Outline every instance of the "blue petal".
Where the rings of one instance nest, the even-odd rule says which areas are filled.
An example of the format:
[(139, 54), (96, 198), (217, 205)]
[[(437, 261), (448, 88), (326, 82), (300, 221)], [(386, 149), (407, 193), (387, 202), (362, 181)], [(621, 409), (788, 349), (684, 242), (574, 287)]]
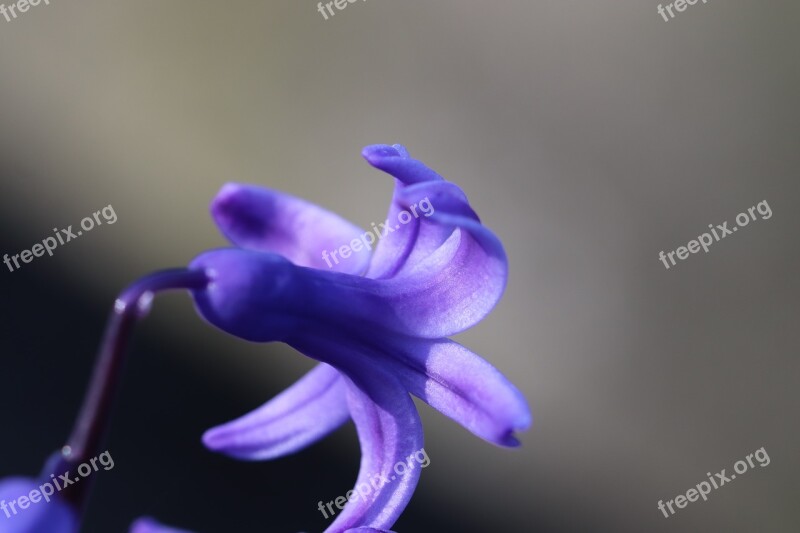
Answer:
[(502, 374), (485, 360), (458, 343), (445, 339), (429, 341), (421, 340), (403, 345), (399, 343), (394, 347), (393, 358), (399, 361), (396, 372), (409, 391), (477, 436), (497, 445), (514, 447), (520, 445), (513, 433), (529, 429), (532, 418), (528, 405), (522, 393)]
[(438, 213), (435, 220), (458, 228), (438, 249), (424, 260), (409, 266), (403, 274), (384, 281), (379, 288), (379, 292), (391, 307), (397, 318), (396, 329), (405, 334), (428, 338), (446, 337), (466, 330), (478, 323), (491, 311), (500, 299), (505, 289), (507, 278), (507, 259), (500, 241), (485, 227), (469, 218)]
[[(355, 364), (334, 350), (330, 357), (344, 362), (339, 368), (346, 376), (348, 405), (357, 429), (362, 451), (361, 464), (353, 495), (342, 512), (325, 532), (332, 533), (358, 527), (370, 527), (378, 529), (389, 529), (398, 518), (411, 498), (418, 481), (421, 469), (409, 466), (416, 452), (423, 449), (422, 427), (415, 405), (401, 383), (396, 378), (373, 364)], [(409, 467), (400, 472), (398, 464)]]
[(267, 460), (297, 452), (332, 432), (349, 419), (349, 412), (345, 396), (345, 387), (339, 372), (326, 364), (320, 364), (292, 386), (262, 406), (238, 419), (210, 430), (204, 436), (203, 441), (209, 449), (237, 458), (248, 460)]
[(301, 336), (287, 341), (302, 353), (315, 358), (324, 353), (322, 360), (334, 366), (349, 365), (356, 367), (367, 365), (378, 365), (400, 380), (404, 388), (482, 439), (500, 446), (514, 447), (519, 445), (514, 432), (528, 430), (532, 419), (529, 407), (523, 395), (504, 375), (482, 358), (456, 342), (446, 339), (427, 340), (388, 335), (381, 337), (379, 342), (370, 342), (331, 332), (324, 336)]
[(219, 192), (211, 204), (212, 215), (223, 234), (234, 244), (242, 248), (277, 253), (298, 265), (361, 275), (366, 269), (370, 260), (370, 251), (364, 249), (345, 258), (325, 259), (322, 252), (331, 252), (358, 239), (366, 232), (337, 215), (316, 205), (290, 195), (258, 186), (228, 183)]
[[(300, 318), (297, 314), (303, 312), (304, 288), (299, 284), (298, 275), (303, 269), (294, 265), (280, 255), (249, 251), (233, 248), (205, 252), (192, 261), (191, 267), (205, 272), (211, 281), (205, 289), (193, 291), (196, 308), (203, 318), (230, 334), (252, 341), (259, 342), (279, 340), (300, 326)], [(310, 270), (322, 274), (322, 270)]]
[(361, 154), (373, 165), (395, 177), (395, 188), (387, 219), (393, 225), (403, 211), (413, 214), (411, 221), (400, 221), (405, 224), (394, 231), (389, 232), (381, 241), (372, 260), (367, 276), (375, 278), (392, 277), (406, 265), (415, 263), (415, 259), (426, 257), (447, 240), (456, 228), (429, 220), (436, 212), (468, 217), (480, 222), (462, 190), (454, 184), (446, 181), (422, 163), (409, 157), (408, 152), (401, 146), (373, 145), (365, 148)]
[(408, 244), (408, 253), (397, 262), (393, 275), (400, 275), (412, 269), (418, 262), (423, 261), (445, 243), (457, 231), (458, 226), (447, 222), (442, 216), (460, 217), (480, 223), (480, 220), (469, 204), (466, 196), (460, 188), (452, 183), (440, 181), (436, 182), (427, 182), (402, 188), (395, 193), (395, 203), (408, 211), (421, 209), (427, 206), (427, 212), (411, 221), (419, 227), (414, 240)]
[[(213, 280), (206, 289), (194, 291), (197, 308), (202, 316), (225, 331), (248, 340), (260, 342), (281, 340), (298, 328), (325, 325), (335, 325), (358, 332), (373, 328), (427, 338), (440, 338), (465, 330), (480, 321), (493, 308), (503, 291), (506, 271), (505, 255), (495, 237), (479, 224), (468, 219), (447, 219), (463, 227), (432, 255), (405, 275), (385, 280), (377, 280), (296, 266), (276, 255), (233, 249), (214, 250), (204, 253), (192, 262), (190, 267), (205, 270)], [(486, 249), (491, 249), (497, 254), (488, 260)]]
[(488, 314), (503, 294), (508, 276), (508, 261), (502, 245), (493, 233), (485, 227), (469, 204), (466, 195), (455, 185), (446, 181), (422, 163), (410, 158), (402, 146), (375, 145), (364, 148), (363, 155), (374, 166), (395, 176), (396, 185), (388, 218), (390, 227), (402, 210), (417, 214), (408, 223), (389, 233), (380, 241), (367, 274), (370, 278), (400, 278), (417, 286), (436, 288), (436, 293), (428, 297), (439, 305), (420, 307), (418, 299), (414, 298), (410, 305), (423, 311), (410, 333), (426, 337), (448, 336), (472, 326)]
[[(487, 315), (500, 299), (506, 286), (508, 266), (503, 246), (494, 234), (481, 224), (462, 191), (419, 162), (410, 158), (401, 146), (377, 145), (365, 148), (364, 155), (371, 164), (394, 175), (397, 183), (390, 214), (427, 200), (432, 208), (411, 221), (409, 226), (393, 232), (381, 240), (368, 274), (381, 283), (372, 285), (368, 280), (326, 276), (321, 274), (338, 274), (330, 269), (316, 271), (318, 279), (312, 274), (288, 275), (288, 269), (282, 269), (281, 275), (307, 278), (303, 284), (291, 283), (293, 295), (287, 296), (309, 306), (308, 310), (297, 309), (300, 314), (341, 315), (344, 320), (355, 318), (375, 323), (381, 315), (385, 326), (404, 334), (429, 338), (445, 337), (468, 329)], [(283, 254), (300, 265), (321, 266), (319, 257), (305, 252), (298, 244), (304, 240), (328, 242), (328, 234), (319, 233), (319, 225), (308, 223), (309, 219), (332, 217), (330, 213), (317, 217), (314, 213), (319, 209), (296, 199), (258, 188), (228, 185), (220, 194), (212, 207), (220, 224), (235, 242), (254, 250), (272, 250)], [(290, 326), (274, 302), (267, 305), (256, 296), (243, 298), (239, 304), (253, 304), (254, 313), (259, 307), (272, 312), (260, 317), (245, 313), (238, 324), (218, 325), (227, 331), (251, 340), (277, 340), (278, 330)], [(269, 281), (244, 279), (262, 268), (243, 264), (241, 273), (234, 273), (236, 259), (232, 258), (222, 270), (233, 275), (240, 288), (247, 282), (262, 299), (269, 297), (263, 289), (273, 292), (284, 278)], [(216, 298), (228, 300), (225, 311), (217, 302), (205, 306), (207, 311), (229, 312), (238, 306), (219, 290)], [(353, 236), (356, 229), (345, 230), (340, 224), (330, 222), (337, 239), (346, 232)], [(193, 267), (208, 267), (208, 256), (219, 252), (210, 252), (193, 261)], [(276, 212), (289, 221), (276, 223)], [(259, 239), (267, 227), (268, 242)], [(230, 285), (220, 276), (219, 283)], [(264, 327), (267, 318), (272, 327)], [(329, 294), (312, 301), (324, 292)]]
[[(365, 147), (362, 151), (362, 156), (373, 166), (395, 176), (395, 191), (387, 216), (388, 226), (392, 227), (398, 220), (398, 215), (407, 207), (398, 203), (398, 195), (407, 184), (433, 182), (443, 183), (443, 178), (422, 163), (409, 157), (406, 149), (400, 145), (374, 145)], [(367, 276), (374, 278), (388, 277), (394, 274), (404, 262), (414, 245), (421, 221), (416, 217), (411, 222), (384, 236), (379, 243), (373, 256)]]

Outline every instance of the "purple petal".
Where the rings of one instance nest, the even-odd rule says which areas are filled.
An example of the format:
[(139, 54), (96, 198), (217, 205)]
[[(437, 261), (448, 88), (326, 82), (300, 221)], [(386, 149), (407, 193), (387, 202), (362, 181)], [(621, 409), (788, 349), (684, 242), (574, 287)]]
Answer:
[(411, 221), (385, 236), (379, 243), (367, 274), (370, 278), (401, 278), (426, 291), (432, 287), (436, 292), (429, 298), (437, 304), (423, 306), (412, 290), (406, 292), (408, 302), (399, 302), (400, 308), (396, 310), (401, 318), (410, 317), (413, 322), (404, 324), (411, 329), (409, 333), (431, 338), (450, 335), (464, 330), (481, 320), (499, 300), (505, 288), (508, 270), (507, 259), (501, 243), (480, 221), (463, 192), (456, 185), (447, 182), (421, 162), (411, 159), (401, 146), (374, 145), (364, 149), (363, 156), (374, 166), (395, 176), (396, 185), (388, 218), (391, 226), (401, 211), (416, 213)]
[(423, 438), (421, 422), (415, 406), (405, 388), (398, 379), (373, 361), (353, 357), (348, 347), (334, 341), (324, 345), (316, 338), (306, 335), (295, 344), (303, 353), (332, 365), (342, 373), (346, 385), (348, 406), (357, 429), (362, 451), (361, 463), (354, 491), (342, 512), (325, 532), (332, 533), (359, 527), (389, 529), (400, 515), (412, 496), (422, 468), (412, 467), (411, 463), (416, 453), (423, 449)]
[(446, 337), (468, 329), (482, 320), (495, 306), (505, 290), (508, 272), (507, 259), (501, 243), (489, 230), (473, 219), (461, 216), (436, 213), (435, 220), (440, 223), (458, 227), (445, 243), (425, 259), (407, 267), (403, 274), (381, 282), (379, 293), (389, 304), (399, 320), (395, 328), (407, 334), (428, 338)]
[(187, 530), (173, 528), (162, 525), (155, 520), (149, 517), (144, 517), (136, 520), (131, 526), (128, 533), (192, 533)]
[[(78, 531), (78, 519), (72, 508), (60, 499), (59, 495), (48, 496), (49, 502), (42, 497), (41, 488), (47, 482), (26, 478), (7, 478), (0, 481), (0, 530), (4, 533), (32, 533), (36, 532), (59, 533), (74, 533)], [(25, 509), (20, 508), (17, 500), (22, 496), (30, 499), (31, 492), (35, 490), (39, 492), (37, 503), (29, 502)]]
[(204, 253), (193, 261), (190, 267), (205, 270), (212, 281), (206, 289), (193, 291), (198, 311), (205, 319), (229, 333), (256, 342), (282, 340), (299, 329), (322, 326), (348, 329), (356, 335), (380, 337), (380, 330), (428, 338), (441, 338), (469, 328), (487, 315), (502, 294), (506, 277), (506, 263), (502, 247), (492, 233), (471, 219), (454, 217), (446, 222), (462, 226), (437, 251), (407, 274), (387, 280), (378, 280), (295, 266), (278, 255), (234, 249), (215, 250)]
[(382, 336), (380, 342), (366, 343), (351, 337), (330, 335), (326, 338), (305, 338), (288, 341), (298, 350), (312, 357), (329, 351), (326, 361), (334, 365), (351, 365), (358, 366), (378, 364), (401, 381), (403, 388), (421, 399), (477, 436), (499, 446), (514, 447), (520, 445), (513, 433), (528, 429), (531, 424), (531, 414), (524, 396), (506, 377), (485, 360), (458, 343), (447, 339), (424, 340), (393, 335)]
[(361, 331), (373, 335), (367, 326), (385, 330), (398, 324), (390, 302), (379, 294), (380, 282), (362, 277), (295, 266), (279, 255), (235, 249), (222, 249), (205, 252), (192, 261), (191, 268), (205, 271), (212, 281), (207, 288), (193, 291), (197, 309), (203, 318), (226, 332), (254, 342), (281, 341), (296, 333), (312, 329), (335, 327), (349, 330), (355, 334)]
[[(395, 225), (399, 215), (408, 206), (398, 203), (398, 196), (406, 185), (425, 182), (444, 183), (444, 179), (422, 163), (409, 157), (406, 149), (400, 145), (373, 145), (365, 147), (362, 151), (362, 155), (372, 166), (395, 176), (395, 189), (387, 216), (388, 226)], [(411, 222), (384, 236), (377, 246), (366, 276), (374, 278), (391, 277), (405, 261), (413, 248), (422, 221), (415, 217)]]
[(238, 419), (207, 431), (203, 438), (205, 445), (212, 450), (245, 460), (267, 460), (297, 452), (332, 432), (350, 418), (345, 395), (345, 387), (339, 372), (326, 364), (322, 363), (308, 373), (295, 384), (256, 410)]
[(395, 194), (395, 202), (407, 211), (423, 211), (421, 215), (413, 220), (419, 227), (415, 240), (409, 246), (409, 252), (396, 266), (395, 275), (401, 275), (414, 267), (418, 262), (423, 261), (447, 241), (457, 229), (456, 225), (449, 224), (441, 217), (446, 216), (459, 216), (480, 223), (480, 219), (470, 206), (466, 196), (460, 188), (453, 183), (438, 181), (422, 183), (400, 189)]
[(358, 528), (349, 529), (344, 533), (395, 533), (395, 532), (387, 530), (382, 529), (378, 529), (366, 527), (360, 527)]
[(362, 249), (346, 258), (324, 259), (323, 252), (331, 252), (358, 239), (364, 231), (333, 213), (311, 203), (284, 193), (257, 186), (227, 183), (219, 192), (211, 204), (212, 215), (223, 234), (234, 244), (242, 248), (276, 253), (285, 257), (297, 265), (355, 274), (364, 273), (370, 261), (370, 251)]
[(366, 276), (374, 278), (392, 277), (402, 270), (404, 266), (425, 258), (443, 244), (456, 228), (430, 219), (436, 212), (467, 217), (481, 222), (469, 204), (467, 197), (459, 187), (442, 179), (439, 175), (420, 162), (409, 157), (407, 151), (397, 152), (401, 146), (374, 145), (364, 149), (363, 155), (371, 164), (395, 177), (395, 188), (387, 220), (397, 227), (398, 215), (405, 211), (411, 219), (388, 234), (380, 241)]
[(410, 392), (481, 438), (501, 446), (519, 446), (513, 432), (529, 429), (531, 422), (531, 414), (524, 396), (507, 378), (485, 360), (458, 343), (445, 339), (431, 341), (419, 340), (412, 342), (397, 340), (385, 349), (393, 351), (392, 356), (397, 361), (395, 373)]
[[(193, 291), (196, 308), (203, 318), (226, 332), (254, 342), (274, 341), (279, 340), (301, 326), (300, 316), (304, 311), (304, 302), (313, 296), (304, 292), (314, 289), (304, 287), (298, 279), (299, 274), (306, 270), (291, 263), (280, 255), (250, 251), (233, 248), (205, 252), (192, 261), (191, 268), (205, 271), (212, 281), (205, 289)], [(306, 269), (321, 274), (330, 274), (320, 270)], [(357, 277), (338, 274), (347, 278), (362, 279)]]
[(408, 467), (401, 476), (395, 466), (402, 463), (405, 468), (418, 450), (424, 449), (421, 422), (413, 401), (398, 380), (384, 371), (366, 365), (348, 370), (353, 382), (346, 378), (348, 402), (358, 433), (362, 451), (362, 457), (358, 477), (354, 488), (358, 496), (349, 501), (342, 512), (326, 531), (330, 533), (363, 526), (379, 529), (389, 529), (399, 517), (411, 498), (418, 481), (421, 469)]

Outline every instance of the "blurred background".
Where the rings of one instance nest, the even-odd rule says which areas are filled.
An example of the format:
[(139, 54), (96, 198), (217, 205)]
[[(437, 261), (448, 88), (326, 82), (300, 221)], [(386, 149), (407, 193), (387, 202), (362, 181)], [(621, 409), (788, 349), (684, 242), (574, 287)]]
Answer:
[[(82, 398), (108, 311), (121, 288), (152, 270), (187, 264), (198, 252), (225, 244), (208, 217), (208, 203), (225, 181), (256, 182), (306, 198), (365, 226), (383, 220), (393, 183), (370, 167), (358, 155), (365, 144), (398, 142), (466, 191), (482, 220), (504, 241), (512, 265), (508, 292), (491, 316), (456, 339), (490, 360), (525, 392), (536, 420), (518, 450), (495, 449), (420, 402), (431, 463), (395, 531), (797, 532), (800, 525), (799, 349), (800, 106), (799, 3), (789, 0), (700, 2), (665, 23), (652, 0), (357, 1), (326, 22), (313, 2), (191, 1), (65, 2), (50, 0), (8, 22), (0, 18), (0, 253), (15, 254), (110, 204), (119, 216), (115, 225), (103, 225), (14, 272), (0, 272), (0, 476), (38, 473), (46, 455), (63, 443)], [(199, 443), (203, 430), (254, 409), (311, 368), (312, 362), (280, 345), (253, 345), (225, 335), (199, 320), (185, 294), (162, 296), (136, 334), (108, 445), (117, 466), (98, 475), (84, 531), (123, 532), (135, 517), (146, 514), (198, 532), (321, 531), (328, 523), (315, 507), (349, 490), (357, 473), (359, 450), (352, 424), (300, 454), (273, 462), (246, 464), (210, 454)], [(672, 250), (765, 199), (774, 213), (666, 271), (657, 253)], [(763, 446), (772, 460), (666, 519), (656, 505), (679, 494)]]

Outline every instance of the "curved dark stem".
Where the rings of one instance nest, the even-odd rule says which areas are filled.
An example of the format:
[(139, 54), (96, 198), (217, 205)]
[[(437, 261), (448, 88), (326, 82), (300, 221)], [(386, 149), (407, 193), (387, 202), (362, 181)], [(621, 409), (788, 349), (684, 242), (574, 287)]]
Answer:
[[(70, 479), (75, 479), (77, 466), (98, 456), (109, 426), (111, 409), (120, 378), (128, 345), (135, 324), (148, 313), (154, 293), (175, 289), (201, 289), (208, 285), (209, 277), (205, 272), (185, 269), (172, 269), (153, 273), (133, 283), (117, 298), (102, 341), (93, 374), (81, 409), (68, 442), (62, 449), (53, 474), (59, 475), (69, 471)], [(91, 485), (91, 476), (69, 487), (59, 494), (81, 512)]]

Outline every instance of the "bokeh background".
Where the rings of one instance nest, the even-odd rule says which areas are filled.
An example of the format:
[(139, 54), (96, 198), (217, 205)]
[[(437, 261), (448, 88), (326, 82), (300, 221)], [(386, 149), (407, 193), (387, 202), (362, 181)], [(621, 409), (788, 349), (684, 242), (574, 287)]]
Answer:
[[(504, 241), (511, 261), (510, 287), (493, 315), (457, 339), (498, 366), (527, 394), (536, 420), (517, 451), (501, 450), (481, 441), (421, 403), (430, 463), (396, 531), (796, 532), (800, 527), (798, 260), (800, 133), (799, 5), (795, 0), (741, 1), (709, 0), (664, 23), (653, 0), (359, 1), (325, 22), (312, 2), (51, 0), (0, 26), (0, 253), (16, 253), (111, 203), (119, 218), (13, 273), (0, 267), (0, 476), (37, 473), (46, 454), (62, 444), (81, 400), (107, 313), (119, 290), (148, 271), (185, 264), (200, 251), (225, 244), (206, 213), (209, 201), (226, 180), (262, 183), (320, 203), (365, 227), (384, 218), (392, 181), (359, 159), (366, 144), (398, 142), (465, 190), (484, 222)], [(313, 365), (281, 345), (254, 345), (225, 336), (199, 320), (185, 294), (160, 297), (153, 312), (138, 330), (108, 446), (117, 466), (99, 474), (84, 531), (121, 532), (142, 513), (200, 532), (320, 531), (327, 524), (315, 506), (346, 492), (356, 477), (359, 452), (352, 424), (299, 455), (269, 463), (243, 464), (209, 453), (199, 444), (202, 430), (247, 412), (280, 391)], [(765, 199), (775, 213), (667, 271), (657, 257)], [(763, 446), (772, 460), (666, 519), (656, 507)]]

